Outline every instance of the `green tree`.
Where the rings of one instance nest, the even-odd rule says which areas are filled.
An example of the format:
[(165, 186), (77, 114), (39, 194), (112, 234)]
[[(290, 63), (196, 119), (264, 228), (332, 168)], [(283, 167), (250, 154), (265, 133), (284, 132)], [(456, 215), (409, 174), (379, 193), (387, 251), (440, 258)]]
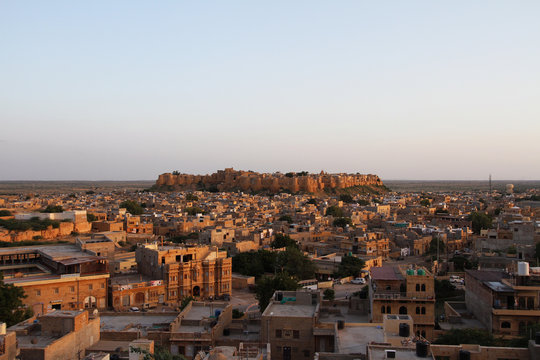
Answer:
[(358, 277), (365, 265), (365, 263), (362, 259), (352, 256), (343, 256), (337, 271), (334, 275), (337, 277), (347, 277), (349, 276)]
[(194, 297), (190, 296), (186, 296), (188, 297), (183, 297), (180, 304), (180, 309), (182, 310), (187, 306), (194, 300), (195, 300)]
[(0, 219), (0, 227), (3, 227), (11, 231), (24, 231), (32, 229), (36, 231), (45, 230), (50, 226), (53, 228), (59, 228), (59, 222), (54, 220), (46, 219), (41, 220), (37, 217), (33, 217), (28, 220), (20, 220), (12, 219), (6, 220)]
[(239, 319), (243, 317), (244, 316), (244, 312), (240, 311), (240, 310), (235, 308), (235, 309), (232, 310), (232, 318), (235, 319)]
[(179, 354), (175, 355), (171, 354), (167, 349), (161, 346), (156, 346), (155, 349), (154, 354), (152, 354), (148, 351), (135, 347), (131, 346), (130, 348), (131, 352), (137, 353), (143, 355), (143, 360), (186, 360), (185, 356)]
[(196, 195), (189, 193), (187, 194), (186, 195), (186, 200), (189, 201), (198, 201), (198, 197)]
[(260, 278), (257, 282), (255, 289), (256, 294), (256, 298), (259, 302), (259, 305), (261, 313), (265, 310), (269, 303), (269, 302), (275, 291), (279, 290), (286, 291), (296, 290), (299, 286), (297, 281), (293, 277), (289, 276), (285, 271), (274, 276), (268, 276)]
[(340, 217), (344, 217), (344, 213), (343, 209), (339, 207), (334, 205), (327, 208), (326, 214), (327, 216)]
[(345, 203), (353, 203), (355, 202), (353, 198), (350, 194), (342, 194), (339, 196), (339, 200)]
[(204, 210), (198, 207), (188, 207), (184, 209), (184, 210), (187, 214), (193, 216), (197, 214), (203, 214), (205, 213)]
[(495, 338), (488, 331), (480, 329), (464, 328), (466, 329), (452, 329), (446, 332), (435, 340), (434, 344), (456, 345), (465, 344), (477, 344), (483, 346), (491, 346), (495, 345)]
[(368, 285), (365, 285), (361, 290), (357, 291), (352, 294), (353, 296), (357, 296), (362, 299), (367, 299), (369, 294), (369, 290)]
[(336, 227), (346, 227), (346, 225), (352, 225), (352, 221), (350, 218), (346, 217), (338, 217), (340, 218), (336, 218), (333, 222), (333, 226)]
[(429, 207), (431, 205), (431, 201), (428, 199), (423, 199), (420, 201), (420, 205), (425, 207)]
[(280, 216), (278, 220), (281, 221), (285, 221), (289, 223), (289, 224), (293, 222), (293, 220), (291, 216), (289, 215), (283, 215), (281, 216)]
[(360, 199), (356, 202), (361, 206), (366, 206), (370, 204), (370, 202), (368, 200)]
[(457, 296), (456, 289), (454, 285), (448, 280), (439, 280), (435, 279), (435, 283), (434, 284), (436, 297), (437, 301)]
[(306, 204), (310, 204), (317, 205), (317, 200), (313, 198), (309, 199), (306, 203)]
[(0, 217), (7, 216), (12, 216), (12, 213), (8, 210), (0, 210)]
[(254, 276), (257, 278), (261, 276), (265, 273), (264, 265), (258, 252), (244, 252), (240, 253), (232, 257), (232, 271), (243, 275), (250, 276)]
[(55, 206), (49, 205), (48, 206), (40, 212), (45, 213), (60, 213), (64, 211), (63, 207), (59, 205), (53, 205)]
[[(445, 245), (443, 240), (437, 237), (438, 238), (433, 238), (430, 243), (430, 246), (427, 252), (429, 254), (437, 254), (437, 251), (439, 251), (439, 254), (443, 254), (445, 250)], [(438, 245), (438, 250), (437, 248)]]
[(329, 300), (331, 301), (335, 299), (335, 291), (332, 289), (325, 289), (323, 293), (323, 299), (325, 300)]
[(132, 200), (127, 200), (119, 204), (120, 208), (125, 208), (127, 212), (128, 212), (133, 215), (139, 215), (143, 214), (144, 210), (142, 206), (138, 203)]
[(316, 268), (313, 262), (302, 252), (296, 247), (287, 247), (285, 251), (281, 252), (277, 255), (276, 264), (276, 269), (293, 275), (296, 279), (301, 280), (311, 279), (315, 277), (315, 272)]
[(472, 229), (474, 233), (479, 234), (481, 230), (491, 228), (492, 222), (492, 217), (489, 215), (484, 213), (478, 212), (473, 212), (469, 215), (468, 219), (472, 222)]
[(265, 273), (273, 273), (276, 269), (277, 253), (265, 250), (260, 250), (256, 252), (245, 252), (235, 255), (232, 259), (232, 270), (243, 275), (254, 276), (257, 278), (261, 277)]
[(93, 222), (97, 220), (97, 218), (94, 214), (90, 213), (87, 213), (87, 221), (89, 222)]
[(5, 284), (3, 280), (3, 274), (0, 272), (0, 320), (6, 323), (8, 327), (16, 324), (32, 316), (33, 314), (32, 310), (24, 307), (22, 300), (27, 297), (24, 292), (23, 288), (15, 286), (12, 284)]
[(285, 234), (276, 234), (274, 240), (271, 242), (270, 246), (275, 249), (287, 247), (293, 247), (298, 248), (297, 242), (290, 238), (290, 236)]
[(460, 256), (454, 256), (451, 260), (454, 264), (454, 269), (457, 271), (463, 271), (466, 269), (472, 269), (477, 267), (477, 262), (472, 262), (468, 259), (466, 257)]

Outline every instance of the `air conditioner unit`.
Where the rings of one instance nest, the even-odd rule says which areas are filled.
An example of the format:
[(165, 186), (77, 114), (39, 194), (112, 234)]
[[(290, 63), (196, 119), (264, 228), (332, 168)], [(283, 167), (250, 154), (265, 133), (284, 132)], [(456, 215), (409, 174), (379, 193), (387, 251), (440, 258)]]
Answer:
[(385, 350), (385, 359), (395, 359), (396, 357), (396, 350)]

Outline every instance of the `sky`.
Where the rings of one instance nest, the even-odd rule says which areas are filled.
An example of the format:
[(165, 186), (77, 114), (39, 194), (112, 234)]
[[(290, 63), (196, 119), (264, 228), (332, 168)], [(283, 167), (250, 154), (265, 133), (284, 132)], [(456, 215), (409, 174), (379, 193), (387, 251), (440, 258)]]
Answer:
[(540, 179), (540, 1), (401, 1), (277, 1), (228, 0), (218, 1), (34, 1), (0, 0), (0, 180), (150, 180), (165, 172), (204, 174), (228, 167), (264, 172), (289, 171), (373, 173), (384, 179), (475, 179)]

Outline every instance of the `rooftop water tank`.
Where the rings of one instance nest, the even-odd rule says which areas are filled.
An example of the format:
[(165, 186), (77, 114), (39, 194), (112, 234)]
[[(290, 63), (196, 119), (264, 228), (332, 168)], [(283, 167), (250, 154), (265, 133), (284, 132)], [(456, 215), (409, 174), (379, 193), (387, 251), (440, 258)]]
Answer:
[(400, 323), (399, 326), (399, 336), (402, 337), (409, 337), (410, 335), (410, 328), (409, 324), (405, 323)]
[(518, 275), (521, 276), (529, 276), (529, 263), (527, 262), (518, 262)]
[(423, 341), (418, 341), (416, 344), (416, 355), (419, 357), (427, 357), (428, 353), (428, 343), (427, 343)]
[(460, 350), (459, 353), (459, 360), (470, 360), (471, 358), (471, 353), (469, 351), (465, 350)]
[(410, 269), (409, 268), (406, 272), (407, 275), (414, 275), (414, 270)]
[(423, 269), (418, 269), (417, 271), (417, 275), (425, 275), (425, 270)]

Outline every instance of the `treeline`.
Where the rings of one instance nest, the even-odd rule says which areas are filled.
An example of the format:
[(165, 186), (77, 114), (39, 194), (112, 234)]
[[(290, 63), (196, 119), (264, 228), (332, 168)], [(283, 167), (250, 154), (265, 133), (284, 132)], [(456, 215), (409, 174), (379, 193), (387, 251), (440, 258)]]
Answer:
[(47, 230), (48, 227), (59, 228), (60, 222), (58, 221), (47, 219), (40, 219), (37, 217), (33, 217), (29, 220), (25, 220), (7, 219), (9, 220), (0, 219), (0, 226), (8, 230), (13, 231), (26, 231), (31, 230), (38, 231)]
[[(297, 243), (287, 235), (277, 234), (270, 246), (274, 249), (279, 249), (286, 248), (282, 251), (259, 250), (255, 252), (246, 252), (235, 255), (232, 259), (232, 270), (243, 275), (252, 276), (256, 277), (256, 288), (255, 286), (256, 297), (259, 303), (261, 313), (266, 308), (273, 294), (277, 290), (296, 290), (299, 286), (297, 281), (315, 278), (316, 272), (316, 268), (314, 264), (299, 248)], [(338, 277), (355, 276), (359, 276), (361, 271), (365, 265), (363, 260), (352, 256), (344, 256), (337, 271), (334, 276)]]

